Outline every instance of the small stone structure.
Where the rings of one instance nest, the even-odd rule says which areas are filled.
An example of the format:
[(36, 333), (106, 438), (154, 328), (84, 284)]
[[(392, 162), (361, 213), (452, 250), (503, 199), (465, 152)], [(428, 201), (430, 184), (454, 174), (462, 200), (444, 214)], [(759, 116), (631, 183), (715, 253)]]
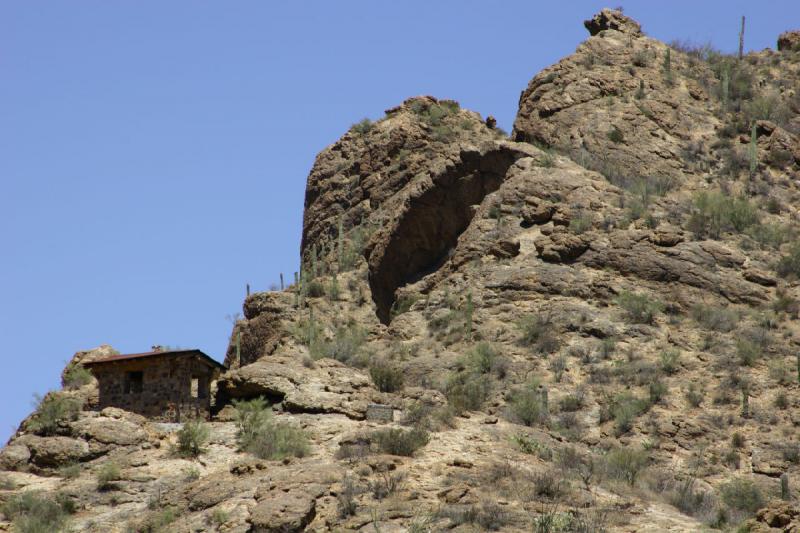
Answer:
[(367, 406), (366, 417), (367, 421), (388, 422), (392, 422), (394, 419), (394, 409), (390, 405), (380, 404), (370, 404)]
[(155, 347), (154, 351), (136, 354), (116, 355), (84, 363), (97, 379), (99, 386), (99, 408), (117, 407), (161, 421), (178, 422), (190, 418), (208, 418), (211, 410), (211, 386), (225, 367), (199, 350), (165, 350)]

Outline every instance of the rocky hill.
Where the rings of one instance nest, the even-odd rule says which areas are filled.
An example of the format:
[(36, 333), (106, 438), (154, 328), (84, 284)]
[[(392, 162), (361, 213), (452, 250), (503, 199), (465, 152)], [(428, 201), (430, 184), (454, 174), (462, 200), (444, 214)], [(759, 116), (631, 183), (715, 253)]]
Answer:
[(350, 531), (800, 531), (800, 333), (797, 321), (800, 310), (800, 31), (781, 34), (777, 49), (750, 53), (740, 59), (705, 47), (659, 43), (619, 11), (605, 10), (584, 23), (591, 36), (570, 56), (538, 73), (522, 92), (511, 137), (497, 128), (493, 119), (430, 96), (410, 98), (375, 122), (360, 122), (318, 155), (308, 180), (301, 248), (302, 272), (287, 290), (252, 294), (243, 303), (244, 318), (235, 325), (215, 396), (215, 416), (207, 424), (163, 424), (112, 407), (96, 411), (97, 385), (80, 364), (109, 353), (110, 346), (77, 354), (64, 374), (65, 389), (47, 396), (0, 453), (0, 531), (210, 531), (235, 532)]

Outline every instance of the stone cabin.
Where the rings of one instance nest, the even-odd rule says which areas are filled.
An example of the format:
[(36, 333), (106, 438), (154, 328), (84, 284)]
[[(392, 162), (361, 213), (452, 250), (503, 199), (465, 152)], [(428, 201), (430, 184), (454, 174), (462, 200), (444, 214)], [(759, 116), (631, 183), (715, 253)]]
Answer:
[(155, 347), (154, 351), (142, 353), (116, 355), (83, 363), (97, 379), (99, 386), (99, 408), (117, 407), (155, 419), (170, 422), (178, 422), (192, 418), (209, 418), (212, 406), (211, 385), (226, 368), (198, 349), (178, 350), (166, 350)]

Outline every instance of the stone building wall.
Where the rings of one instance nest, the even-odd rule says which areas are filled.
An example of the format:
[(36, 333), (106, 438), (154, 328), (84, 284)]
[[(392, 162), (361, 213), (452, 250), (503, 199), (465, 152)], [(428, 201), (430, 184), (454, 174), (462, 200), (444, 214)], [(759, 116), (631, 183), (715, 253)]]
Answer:
[[(94, 366), (93, 371), (99, 382), (99, 405), (100, 409), (110, 406), (117, 407), (155, 419), (167, 421), (176, 421), (200, 417), (205, 419), (209, 416), (211, 405), (210, 388), (213, 370), (191, 357), (176, 358), (172, 357), (157, 358), (152, 357), (147, 359), (115, 362), (111, 364)], [(141, 392), (125, 390), (131, 372), (141, 372)], [(193, 378), (197, 379), (195, 390), (195, 397), (193, 397)]]

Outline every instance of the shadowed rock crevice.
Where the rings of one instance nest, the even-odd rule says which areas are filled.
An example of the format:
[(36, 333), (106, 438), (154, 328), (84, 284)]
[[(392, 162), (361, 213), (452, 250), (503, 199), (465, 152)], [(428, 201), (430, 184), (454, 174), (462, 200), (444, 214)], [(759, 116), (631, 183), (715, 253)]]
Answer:
[(385, 324), (389, 323), (397, 289), (438, 270), (444, 263), (475, 215), (476, 205), (480, 204), (486, 196), (499, 188), (510, 166), (525, 153), (504, 147), (482, 154), (476, 151), (462, 152), (460, 162), (434, 178), (417, 193), (410, 196), (385, 248), (370, 258), (370, 272), (369, 281), (379, 320)]

